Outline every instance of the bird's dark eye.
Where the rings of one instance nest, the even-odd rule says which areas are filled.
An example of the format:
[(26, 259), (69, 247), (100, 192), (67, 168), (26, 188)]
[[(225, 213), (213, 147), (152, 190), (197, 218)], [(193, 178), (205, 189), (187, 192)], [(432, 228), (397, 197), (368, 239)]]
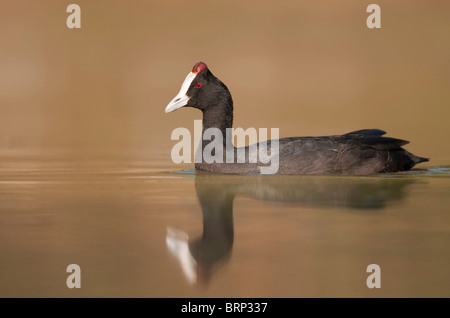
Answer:
[(196, 86), (196, 88), (201, 88), (202, 86), (202, 84), (201, 83), (197, 83)]

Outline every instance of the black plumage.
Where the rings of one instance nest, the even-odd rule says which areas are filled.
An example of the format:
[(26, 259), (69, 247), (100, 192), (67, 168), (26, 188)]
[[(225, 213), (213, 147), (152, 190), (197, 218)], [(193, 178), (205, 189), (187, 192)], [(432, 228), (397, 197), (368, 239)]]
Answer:
[[(279, 139), (279, 165), (277, 174), (289, 174), (294, 175), (309, 174), (332, 175), (364, 175), (409, 170), (417, 164), (429, 160), (414, 155), (402, 148), (408, 141), (384, 136), (385, 132), (378, 129), (363, 129), (340, 135), (316, 137), (292, 137)], [(212, 127), (220, 129), (225, 137), (227, 128), (232, 128), (233, 118), (233, 102), (231, 94), (225, 84), (212, 74), (203, 62), (199, 62), (194, 67), (188, 82), (182, 93), (185, 102), (181, 103), (177, 97), (167, 106), (166, 113), (184, 106), (198, 108), (203, 112), (203, 131)], [(237, 151), (233, 146), (235, 159), (233, 163), (225, 163), (225, 156), (226, 144), (232, 141), (223, 138), (224, 159), (222, 163), (195, 163), (195, 169), (214, 173), (257, 174), (261, 172), (260, 167), (269, 165), (261, 162), (250, 163), (249, 158), (256, 155), (250, 147), (245, 147), (246, 153), (246, 163), (237, 163), (236, 157)], [(258, 146), (267, 146), (270, 152), (273, 141), (258, 143)], [(202, 150), (207, 144), (211, 141), (202, 141)]]

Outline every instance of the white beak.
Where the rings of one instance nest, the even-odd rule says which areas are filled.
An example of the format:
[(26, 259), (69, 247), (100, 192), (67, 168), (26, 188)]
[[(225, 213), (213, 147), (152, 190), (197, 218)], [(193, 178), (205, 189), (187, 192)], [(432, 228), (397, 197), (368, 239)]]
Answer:
[(182, 95), (178, 94), (167, 106), (165, 109), (165, 113), (168, 113), (173, 111), (186, 105), (189, 99), (190, 98), (186, 95)]
[(186, 94), (192, 82), (196, 76), (198, 74), (191, 72), (187, 75), (187, 76), (183, 83), (179, 92), (170, 102), (165, 109), (165, 113), (168, 113), (173, 111), (186, 105), (187, 105), (188, 102), (190, 98)]

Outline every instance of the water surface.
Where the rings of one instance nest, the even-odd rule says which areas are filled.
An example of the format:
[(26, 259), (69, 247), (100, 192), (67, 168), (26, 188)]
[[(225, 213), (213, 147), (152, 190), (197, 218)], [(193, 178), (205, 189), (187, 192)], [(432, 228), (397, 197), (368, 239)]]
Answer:
[[(0, 297), (450, 297), (450, 197), (450, 166), (433, 166), (432, 162), (412, 172), (365, 177), (285, 176), (225, 176), (196, 174), (194, 170), (183, 170), (167, 163), (167, 154), (154, 154), (151, 161), (134, 158), (129, 154), (121, 156), (94, 156), (82, 159), (63, 152), (40, 152), (29, 150), (3, 153), (0, 171)], [(82, 272), (82, 289), (66, 288), (66, 267), (70, 264), (79, 264)], [(368, 264), (378, 264), (381, 268), (381, 289), (367, 289)]]

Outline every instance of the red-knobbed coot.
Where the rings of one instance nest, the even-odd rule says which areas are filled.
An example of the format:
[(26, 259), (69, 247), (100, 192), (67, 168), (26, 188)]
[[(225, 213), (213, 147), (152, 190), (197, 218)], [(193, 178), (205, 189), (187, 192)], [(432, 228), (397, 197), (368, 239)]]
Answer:
[[(316, 137), (291, 137), (259, 143), (258, 147), (267, 147), (271, 156), (278, 153), (276, 174), (300, 175), (305, 174), (336, 175), (365, 175), (409, 170), (417, 164), (429, 160), (413, 155), (402, 148), (408, 141), (383, 136), (385, 132), (378, 129), (366, 129), (354, 131), (343, 135)], [(259, 156), (256, 163), (249, 159), (256, 154), (248, 154), (256, 149), (246, 146), (246, 161), (240, 164), (236, 159), (236, 149), (232, 146), (235, 160), (231, 163), (225, 160), (226, 146), (231, 144), (231, 138), (225, 137), (227, 128), (232, 128), (233, 116), (233, 101), (230, 93), (225, 84), (212, 74), (205, 63), (199, 61), (193, 68), (184, 81), (178, 94), (166, 107), (165, 112), (171, 112), (184, 106), (197, 108), (203, 112), (203, 131), (209, 128), (216, 128), (222, 132), (223, 137), (223, 163), (216, 162), (208, 163), (204, 161), (194, 164), (197, 170), (216, 173), (253, 174), (262, 173), (261, 167), (267, 166), (267, 159), (260, 161)], [(205, 149), (209, 142), (202, 140), (201, 149)], [(271, 146), (278, 147), (278, 152), (272, 151)]]

